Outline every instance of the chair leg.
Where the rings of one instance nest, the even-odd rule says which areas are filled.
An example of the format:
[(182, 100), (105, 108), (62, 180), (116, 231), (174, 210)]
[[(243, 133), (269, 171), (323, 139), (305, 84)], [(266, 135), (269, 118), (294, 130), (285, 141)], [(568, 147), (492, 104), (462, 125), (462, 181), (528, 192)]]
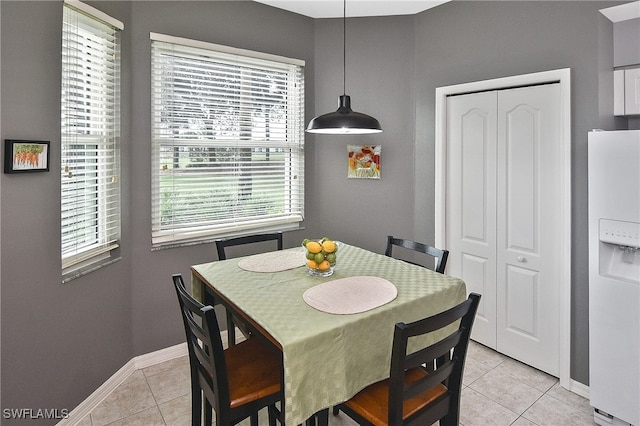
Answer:
[(213, 422), (213, 410), (211, 405), (208, 400), (205, 399), (205, 404), (204, 421), (204, 425), (208, 426), (212, 426)]
[(202, 410), (202, 398), (200, 390), (192, 388), (192, 426), (200, 426), (201, 424), (203, 411)]
[(329, 410), (328, 408), (320, 411), (316, 414), (318, 421), (318, 426), (328, 426), (329, 420), (329, 415), (328, 417)]
[(253, 426), (258, 426), (258, 412), (251, 414), (250, 419), (250, 425)]
[(440, 426), (457, 426), (459, 423), (459, 413), (456, 411), (449, 411), (444, 417), (440, 419)]
[(276, 419), (278, 419), (278, 412), (274, 405), (271, 405), (267, 407), (268, 410), (269, 426), (276, 426)]
[(236, 341), (235, 331), (235, 327), (231, 313), (227, 310), (226, 317), (227, 322), (228, 342), (228, 346), (230, 347), (235, 345)]
[(329, 408), (320, 411), (316, 413), (305, 421), (305, 426), (328, 426), (328, 418)]
[(332, 411), (332, 412), (334, 416), (339, 414), (339, 410), (340, 411), (338, 406), (333, 406)]

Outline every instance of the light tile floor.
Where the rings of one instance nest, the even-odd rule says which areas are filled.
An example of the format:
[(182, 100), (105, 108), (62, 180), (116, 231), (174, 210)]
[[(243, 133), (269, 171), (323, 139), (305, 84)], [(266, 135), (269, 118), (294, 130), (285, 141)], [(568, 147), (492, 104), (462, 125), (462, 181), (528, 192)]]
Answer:
[[(534, 425), (547, 426), (595, 425), (588, 400), (560, 387), (557, 379), (471, 341), (464, 374), (461, 404), (461, 424), (465, 426), (493, 426), (508, 425), (521, 426)], [(185, 356), (137, 371), (78, 424), (82, 426), (101, 426), (105, 425), (178, 426), (190, 424), (190, 390), (188, 358)], [(356, 424), (342, 413), (338, 416), (330, 415), (330, 426), (351, 426)], [(266, 409), (262, 411), (260, 424), (267, 424)], [(249, 425), (248, 420), (241, 425)]]

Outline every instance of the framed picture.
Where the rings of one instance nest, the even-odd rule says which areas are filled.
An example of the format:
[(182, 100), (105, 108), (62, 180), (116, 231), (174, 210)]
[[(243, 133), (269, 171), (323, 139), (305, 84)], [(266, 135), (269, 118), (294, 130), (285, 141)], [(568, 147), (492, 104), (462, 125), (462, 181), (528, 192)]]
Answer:
[(5, 139), (5, 148), (4, 171), (6, 173), (44, 172), (49, 171), (50, 149), (50, 141), (44, 141), (20, 140)]
[(380, 179), (381, 167), (381, 145), (347, 145), (348, 157), (348, 178)]

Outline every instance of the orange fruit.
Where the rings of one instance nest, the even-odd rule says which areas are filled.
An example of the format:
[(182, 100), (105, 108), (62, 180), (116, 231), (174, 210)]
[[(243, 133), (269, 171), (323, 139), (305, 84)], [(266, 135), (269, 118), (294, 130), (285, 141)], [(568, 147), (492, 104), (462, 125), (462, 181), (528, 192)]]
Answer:
[(325, 271), (329, 269), (331, 265), (330, 264), (327, 260), (324, 260), (323, 262), (318, 265), (318, 269), (322, 271)]
[(318, 267), (317, 261), (316, 263), (315, 260), (310, 260), (307, 262), (307, 266), (312, 269), (317, 269)]
[(306, 244), (306, 248), (309, 252), (314, 253), (319, 253), (321, 250), (322, 252), (322, 245), (319, 243), (315, 241), (311, 241)]
[(336, 244), (332, 241), (331, 240), (327, 240), (322, 243), (322, 248), (326, 253), (330, 253), (334, 252), (336, 248)]

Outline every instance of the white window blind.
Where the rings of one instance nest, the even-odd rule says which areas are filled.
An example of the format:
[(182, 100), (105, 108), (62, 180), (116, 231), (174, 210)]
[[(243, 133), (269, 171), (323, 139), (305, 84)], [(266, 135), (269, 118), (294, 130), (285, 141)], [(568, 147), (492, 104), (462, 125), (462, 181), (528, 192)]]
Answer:
[(217, 237), (280, 229), (297, 228), (304, 217), (304, 62), (200, 42), (151, 33), (152, 45), (152, 242), (154, 247), (210, 240)]
[(113, 251), (119, 247), (120, 231), (120, 171), (119, 150), (120, 128), (120, 47), (118, 31), (124, 27), (120, 22), (87, 5), (72, 0), (64, 4), (62, 45), (61, 124), (61, 238), (63, 275), (76, 273), (80, 268), (96, 268), (96, 262), (104, 262), (113, 258)]

